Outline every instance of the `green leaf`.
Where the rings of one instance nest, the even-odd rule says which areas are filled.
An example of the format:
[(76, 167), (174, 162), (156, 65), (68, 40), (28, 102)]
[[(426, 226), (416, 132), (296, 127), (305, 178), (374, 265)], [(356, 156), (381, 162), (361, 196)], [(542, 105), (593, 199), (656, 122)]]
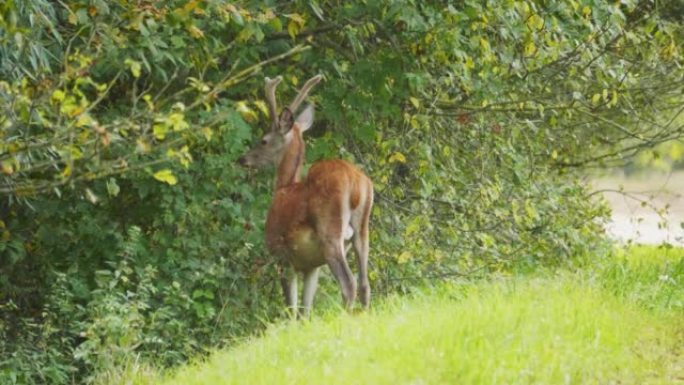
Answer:
[(120, 191), (120, 188), (117, 183), (115, 178), (110, 178), (106, 183), (106, 185), (107, 191), (110, 196), (114, 197), (118, 195)]

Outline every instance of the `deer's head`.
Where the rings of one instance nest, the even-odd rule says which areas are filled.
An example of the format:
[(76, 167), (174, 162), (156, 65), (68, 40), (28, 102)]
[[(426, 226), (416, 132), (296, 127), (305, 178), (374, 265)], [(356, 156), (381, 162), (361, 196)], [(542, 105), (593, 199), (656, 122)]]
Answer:
[(313, 122), (313, 106), (309, 104), (294, 120), (294, 114), (313, 87), (322, 79), (322, 75), (317, 75), (307, 81), (290, 105), (278, 114), (275, 91), (277, 86), (282, 80), (281, 75), (274, 79), (265, 78), (265, 91), (269, 109), (270, 121), (270, 129), (251, 150), (238, 159), (238, 163), (244, 166), (256, 168), (278, 163), (293, 135), (293, 127), (297, 127), (300, 134), (309, 129)]

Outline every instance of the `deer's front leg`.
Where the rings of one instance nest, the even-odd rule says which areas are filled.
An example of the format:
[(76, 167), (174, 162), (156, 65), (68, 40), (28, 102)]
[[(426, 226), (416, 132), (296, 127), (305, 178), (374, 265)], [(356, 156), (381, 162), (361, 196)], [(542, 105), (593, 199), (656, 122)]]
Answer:
[(298, 305), (297, 274), (294, 268), (288, 263), (284, 263), (284, 265), (281, 269), (281, 284), (285, 298), (285, 302), (291, 317), (296, 317), (298, 310)]

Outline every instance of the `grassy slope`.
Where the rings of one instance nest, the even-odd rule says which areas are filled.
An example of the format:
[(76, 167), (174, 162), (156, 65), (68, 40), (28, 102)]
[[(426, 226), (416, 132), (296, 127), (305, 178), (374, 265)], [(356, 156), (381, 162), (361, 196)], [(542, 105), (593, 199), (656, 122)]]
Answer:
[[(413, 297), (388, 300), (370, 313), (355, 315), (327, 315), (307, 323), (286, 323), (275, 326), (265, 334), (226, 351), (217, 352), (204, 362), (186, 367), (161, 382), (167, 384), (452, 384), (587, 384), (602, 383), (639, 384), (684, 384), (684, 249), (666, 251), (642, 247), (618, 258), (578, 272), (558, 272), (525, 277), (499, 278), (487, 282), (455, 284)], [(158, 383), (154, 376), (139, 383)]]

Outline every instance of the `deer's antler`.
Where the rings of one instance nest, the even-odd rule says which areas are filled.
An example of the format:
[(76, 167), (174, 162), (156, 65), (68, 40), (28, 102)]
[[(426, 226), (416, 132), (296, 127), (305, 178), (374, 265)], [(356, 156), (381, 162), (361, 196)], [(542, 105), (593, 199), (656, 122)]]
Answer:
[(280, 126), (290, 124), (296, 111), (307, 96), (310, 91), (324, 76), (320, 74), (313, 77), (307, 81), (292, 102), (281, 115), (278, 114), (276, 96), (275, 92), (278, 85), (282, 80), (282, 76), (279, 76), (273, 79), (266, 77), (265, 80), (265, 89), (266, 99), (268, 103), (272, 131), (276, 131), (280, 129), (288, 129)]
[(279, 76), (274, 79), (265, 78), (265, 90), (266, 98), (268, 103), (269, 111), (271, 122), (271, 130), (275, 132), (278, 128), (278, 118), (277, 105), (275, 91), (278, 85), (282, 80), (282, 76)]
[(292, 114), (294, 114), (302, 102), (306, 97), (310, 91), (324, 76), (320, 74), (313, 77), (306, 82), (296, 97), (293, 101), (288, 108)]

